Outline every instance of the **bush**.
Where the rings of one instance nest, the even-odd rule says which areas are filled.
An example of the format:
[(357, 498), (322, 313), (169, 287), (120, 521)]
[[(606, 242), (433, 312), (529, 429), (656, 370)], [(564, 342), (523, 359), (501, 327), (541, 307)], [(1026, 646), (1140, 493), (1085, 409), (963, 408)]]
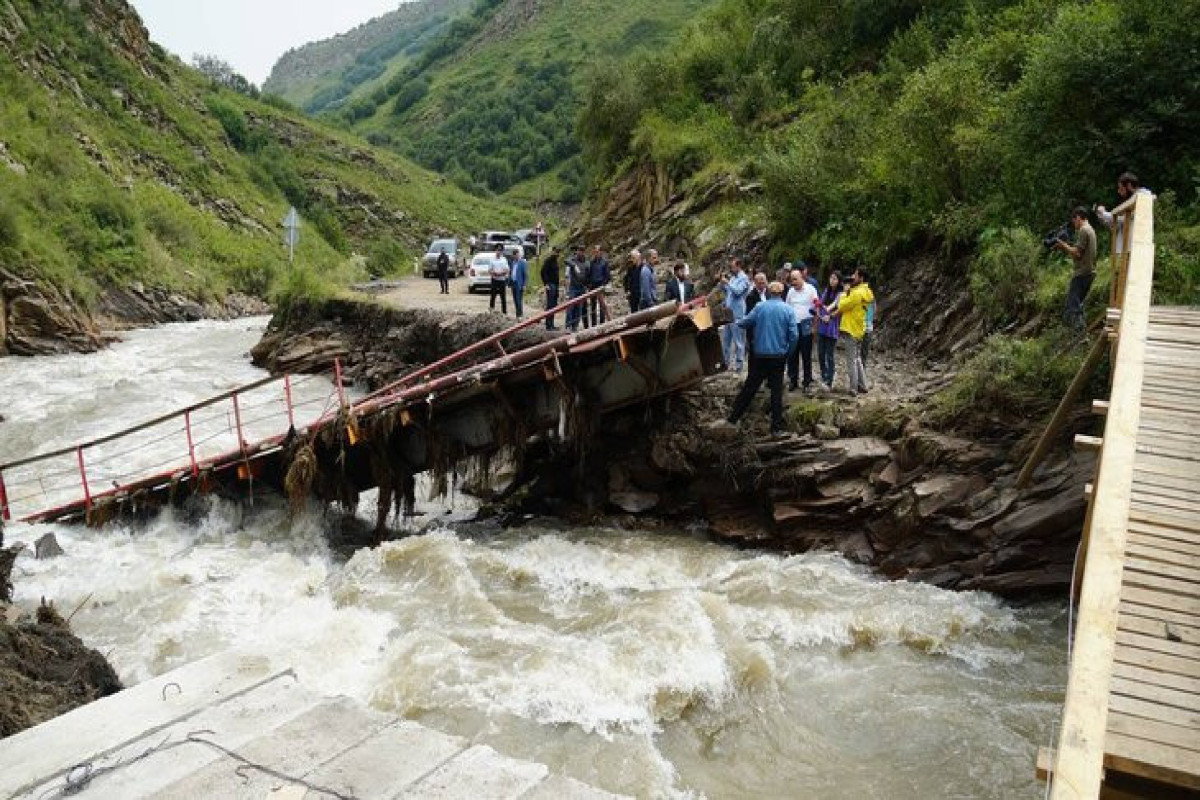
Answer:
[(370, 277), (379, 277), (394, 274), (402, 268), (407, 257), (405, 250), (398, 242), (390, 238), (376, 240), (369, 246), (366, 262), (366, 268)]
[(21, 231), (15, 210), (10, 205), (1, 205), (0, 210), (0, 248), (15, 248), (21, 244)]
[(938, 425), (990, 427), (993, 421), (1002, 425), (1011, 419), (1027, 419), (1047, 413), (1054, 408), (1077, 371), (1083, 357), (1081, 342), (1068, 342), (1059, 337), (1069, 334), (1057, 330), (1032, 339), (1021, 339), (999, 334), (989, 337), (981, 347), (963, 366), (951, 384), (936, 395), (931, 406), (931, 422)]
[(970, 267), (969, 280), (975, 306), (993, 323), (1003, 323), (1023, 318), (1031, 308), (1039, 280), (1039, 272), (1042, 268), (1043, 249), (1039, 240), (1025, 228), (1010, 227), (997, 230), (987, 230), (980, 238), (979, 252)]

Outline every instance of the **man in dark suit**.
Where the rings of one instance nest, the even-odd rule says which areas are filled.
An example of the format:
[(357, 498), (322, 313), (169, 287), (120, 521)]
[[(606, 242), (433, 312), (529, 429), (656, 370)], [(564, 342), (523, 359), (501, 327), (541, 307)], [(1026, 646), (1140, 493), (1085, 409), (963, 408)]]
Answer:
[(758, 303), (764, 301), (768, 295), (768, 284), (767, 277), (763, 272), (754, 273), (753, 280), (753, 287), (746, 297), (746, 302), (747, 314), (749, 314)]
[(695, 299), (695, 292), (693, 283), (686, 278), (686, 264), (680, 263), (674, 267), (674, 276), (667, 281), (665, 291), (665, 299), (669, 301), (673, 300), (683, 304), (690, 302)]

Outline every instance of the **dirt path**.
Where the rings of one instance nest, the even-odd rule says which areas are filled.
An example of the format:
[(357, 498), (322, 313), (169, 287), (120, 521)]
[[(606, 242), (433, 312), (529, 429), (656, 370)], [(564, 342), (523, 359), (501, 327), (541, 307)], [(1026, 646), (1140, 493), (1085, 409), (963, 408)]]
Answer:
[[(450, 280), (450, 295), (441, 295), (438, 279), (413, 276), (387, 282), (386, 288), (370, 292), (377, 299), (396, 308), (425, 310), (452, 313), (484, 313), (488, 311), (489, 294), (481, 289), (476, 295), (468, 292), (468, 280), (465, 276)], [(525, 311), (527, 316), (541, 310), (543, 303), (541, 292), (526, 292)], [(511, 288), (508, 297), (509, 315), (513, 316)]]

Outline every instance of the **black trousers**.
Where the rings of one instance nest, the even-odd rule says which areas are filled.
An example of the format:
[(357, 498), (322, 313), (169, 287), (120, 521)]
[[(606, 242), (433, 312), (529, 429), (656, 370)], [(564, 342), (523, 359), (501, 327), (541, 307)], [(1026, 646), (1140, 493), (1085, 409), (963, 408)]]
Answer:
[(771, 428), (773, 433), (784, 429), (782, 410), (783, 380), (787, 356), (779, 356), (752, 356), (749, 361), (749, 368), (746, 380), (735, 400), (728, 421), (735, 423), (742, 417), (765, 380), (770, 390)]
[[(559, 284), (548, 284), (545, 286), (546, 294), (545, 308), (547, 311), (554, 308), (558, 305), (559, 291)], [(554, 315), (551, 315), (545, 318), (545, 325), (547, 330), (555, 330)]]
[(442, 293), (449, 293), (449, 287), (448, 270), (439, 268), (438, 272), (438, 276), (440, 287)]
[[(601, 305), (599, 296), (594, 296), (589, 299), (591, 326), (596, 326), (607, 321), (607, 314), (605, 306)], [(596, 286), (591, 286), (589, 290), (593, 290), (600, 287)], [(584, 327), (587, 328), (587, 320), (585, 316)]]
[(490, 296), (489, 309), (494, 311), (496, 298), (500, 297), (502, 313), (507, 314), (507, 280), (498, 280), (492, 279), (490, 285)]
[(800, 379), (801, 363), (803, 368), (802, 374), (804, 387), (808, 387), (813, 381), (813, 372), (812, 350), (813, 344), (811, 326), (808, 326), (807, 336), (801, 325), (797, 323), (799, 335), (797, 345), (789, 355), (787, 366), (787, 373), (789, 382), (792, 388), (797, 388)]
[(1094, 273), (1090, 274), (1073, 276), (1069, 285), (1064, 312), (1064, 318), (1068, 325), (1077, 330), (1082, 330), (1086, 324), (1084, 308), (1087, 296), (1095, 277)]

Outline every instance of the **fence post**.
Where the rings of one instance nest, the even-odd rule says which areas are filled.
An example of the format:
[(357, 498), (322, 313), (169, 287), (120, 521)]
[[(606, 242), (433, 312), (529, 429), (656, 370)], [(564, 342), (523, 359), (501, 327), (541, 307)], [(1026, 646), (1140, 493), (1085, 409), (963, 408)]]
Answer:
[(231, 397), (235, 416), (235, 420), (240, 451), (245, 452), (246, 443), (243, 434), (242, 422), (240, 412), (240, 408), (238, 400), (238, 394), (235, 392)]
[(92, 500), (86, 472), (83, 451), (83, 447), (81, 446), (76, 448), (78, 466), (84, 491), (85, 505), (86, 510), (90, 512), (92, 505)]
[(285, 399), (289, 424), (289, 430), (295, 430), (293, 403), (290, 380), (290, 375), (285, 374), (283, 379), (284, 381)]
[(0, 470), (0, 519), (7, 521), (12, 520), (8, 503), (7, 493), (2, 470)]
[(190, 409), (184, 412), (185, 424), (185, 428), (190, 462), (192, 470), (193, 480), (198, 476), (198, 467), (195, 455), (195, 450), (190, 418)]
[(340, 362), (340, 358), (335, 358), (335, 375), (336, 385), (339, 401), (340, 408), (344, 409), (346, 405), (345, 394), (343, 384), (342, 371)]

